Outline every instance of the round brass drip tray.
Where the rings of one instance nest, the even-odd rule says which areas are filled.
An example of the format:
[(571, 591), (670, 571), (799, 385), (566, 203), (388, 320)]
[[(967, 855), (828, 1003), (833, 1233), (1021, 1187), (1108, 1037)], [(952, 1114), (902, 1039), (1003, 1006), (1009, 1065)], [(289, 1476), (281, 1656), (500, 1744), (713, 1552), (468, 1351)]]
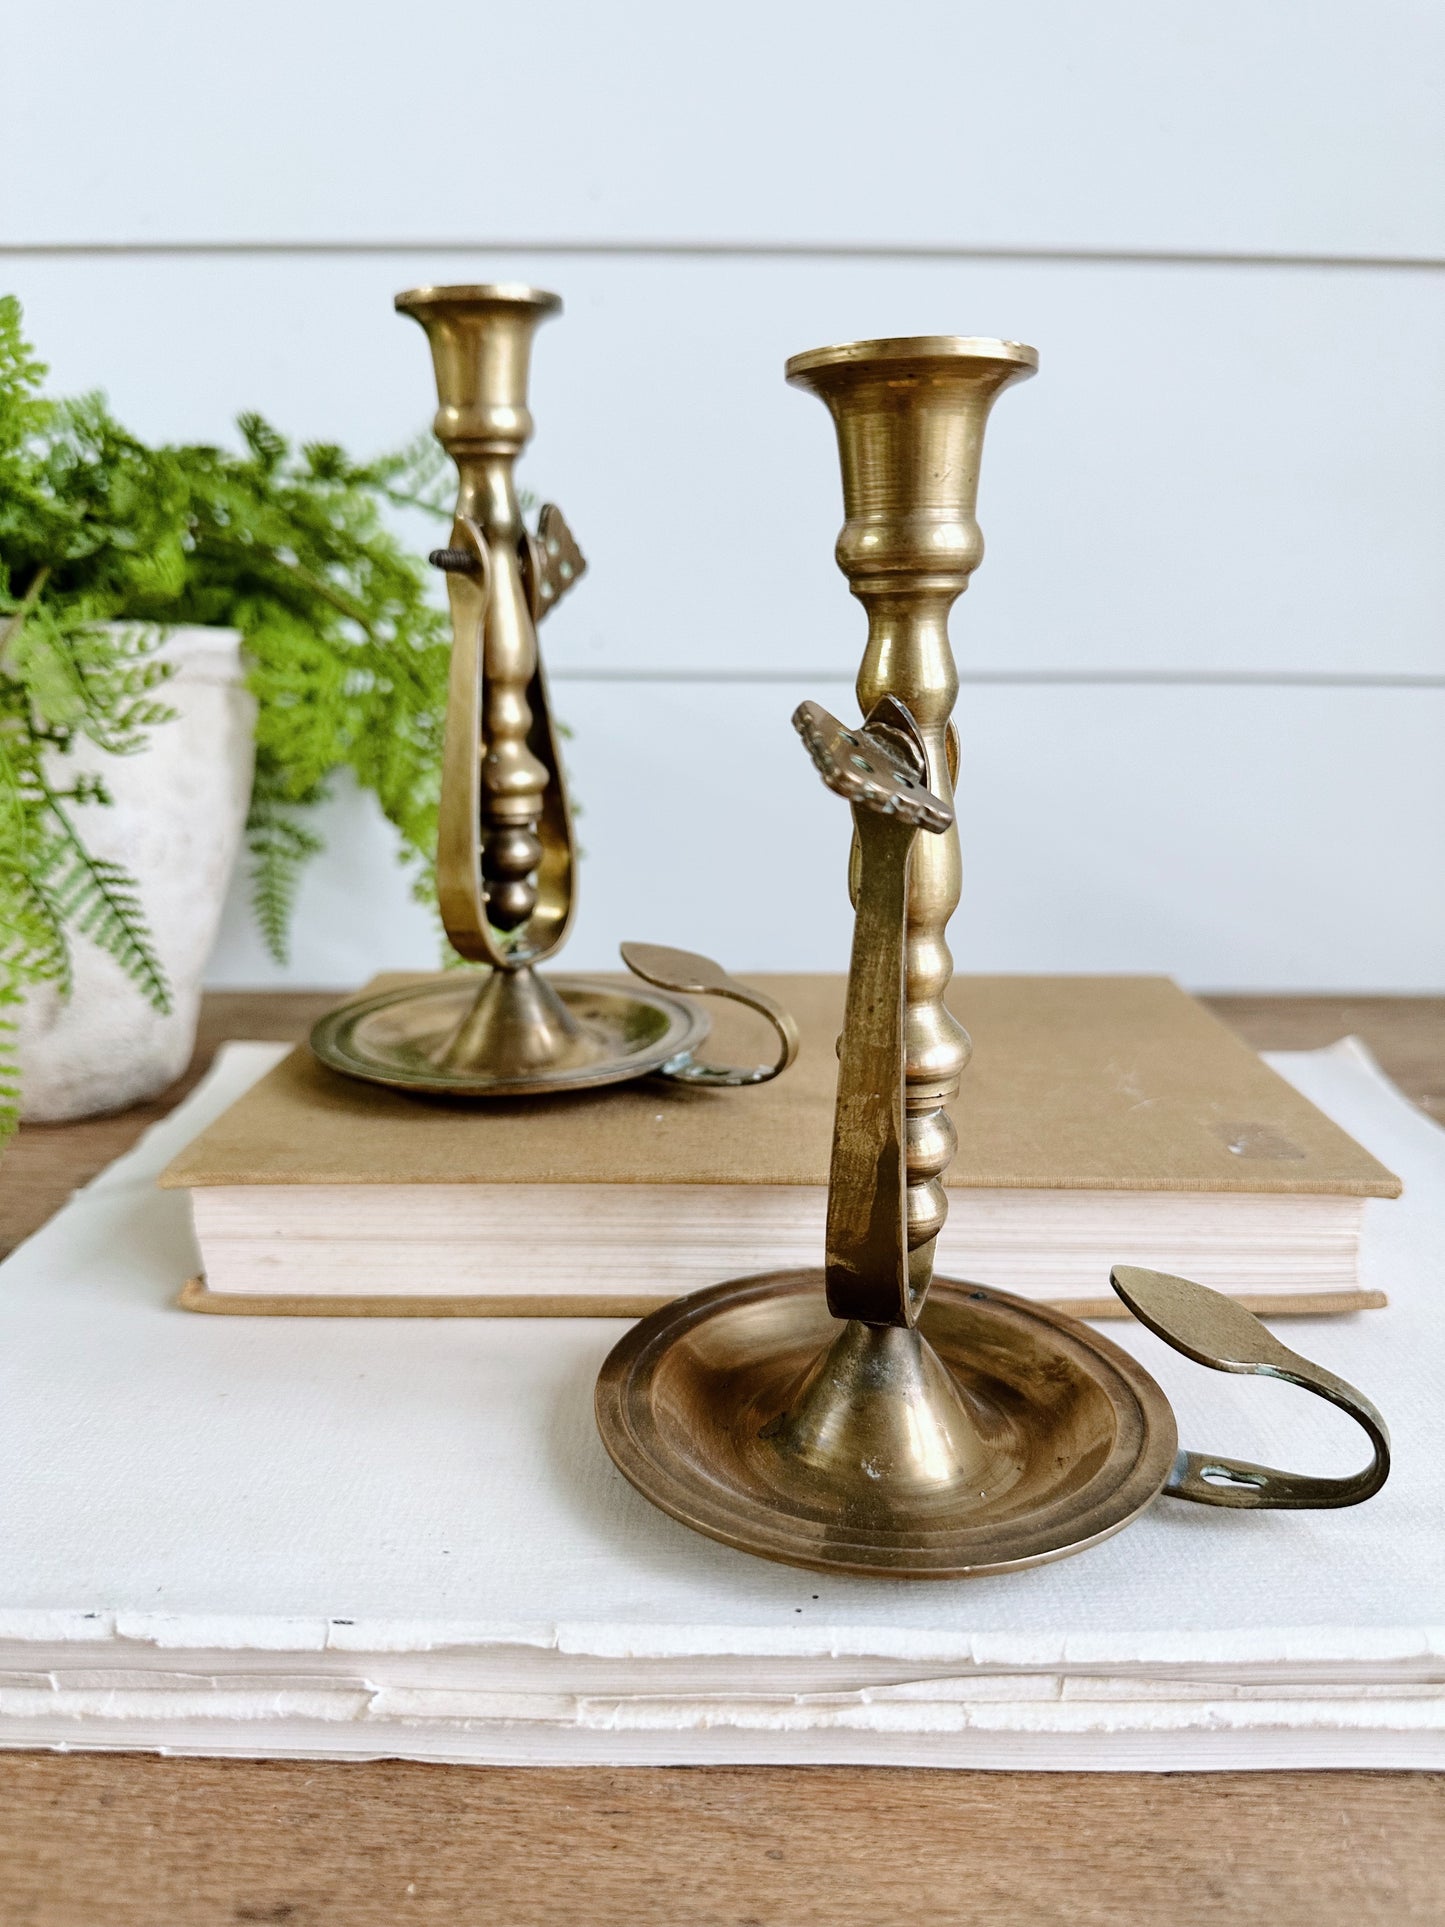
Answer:
[(311, 1048), (322, 1062), (343, 1074), (391, 1087), (459, 1098), (492, 1098), (555, 1094), (621, 1082), (653, 1072), (699, 1046), (709, 1032), (708, 1016), (689, 1000), (641, 982), (616, 985), (582, 978), (458, 970), (439, 978), (352, 1002), (321, 1019), (311, 1033)]
[(924, 1578), (958, 1577), (1021, 1568), (1074, 1553), (1120, 1530), (1158, 1495), (1171, 1471), (1178, 1443), (1172, 1410), (1156, 1382), (1128, 1354), (1075, 1319), (1005, 1294), (940, 1278), (933, 1283), (919, 1334), (840, 1323), (827, 1312), (821, 1271), (791, 1271), (734, 1281), (677, 1300), (633, 1326), (605, 1360), (596, 1389), (597, 1423), (609, 1454), (634, 1487), (672, 1517), (743, 1552), (818, 1570)]

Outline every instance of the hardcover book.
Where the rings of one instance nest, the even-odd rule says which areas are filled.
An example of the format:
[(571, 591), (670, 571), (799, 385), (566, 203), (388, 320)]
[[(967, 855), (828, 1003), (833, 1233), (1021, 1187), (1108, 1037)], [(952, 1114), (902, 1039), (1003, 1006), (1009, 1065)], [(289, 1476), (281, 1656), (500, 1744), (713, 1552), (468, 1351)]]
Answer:
[[(304, 1046), (291, 1051), (168, 1165), (160, 1183), (189, 1190), (205, 1273), (184, 1299), (194, 1309), (322, 1314), (638, 1315), (681, 1293), (746, 1273), (820, 1264), (843, 985), (839, 975), (760, 979), (798, 1017), (803, 1043), (796, 1066), (776, 1083), (738, 1093), (647, 1083), (577, 1096), (465, 1106), (349, 1082), (318, 1065)], [(1384, 1300), (1359, 1288), (1358, 1251), (1364, 1201), (1399, 1194), (1396, 1178), (1274, 1072), (1197, 1002), (1164, 977), (957, 977), (948, 1001), (975, 1041), (954, 1114), (960, 1146), (948, 1174), (950, 1216), (938, 1243), (937, 1271), (1102, 1316), (1118, 1310), (1107, 1283), (1110, 1264), (1129, 1263), (1186, 1273), (1267, 1311), (1357, 1310)], [(746, 1062), (750, 1014), (715, 1004), (718, 1052)]]

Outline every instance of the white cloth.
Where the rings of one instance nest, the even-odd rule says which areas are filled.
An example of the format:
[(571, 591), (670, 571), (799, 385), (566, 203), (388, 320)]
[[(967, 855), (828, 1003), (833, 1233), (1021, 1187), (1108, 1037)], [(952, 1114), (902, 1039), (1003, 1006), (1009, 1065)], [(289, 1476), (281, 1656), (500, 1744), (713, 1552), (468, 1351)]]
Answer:
[[(1080, 1768), (1320, 1765), (1445, 1766), (1445, 1139), (1351, 1042), (1268, 1060), (1404, 1179), (1404, 1199), (1367, 1206), (1363, 1280), (1390, 1293), (1388, 1311), (1287, 1323), (1287, 1341), (1374, 1396), (1395, 1434), (1395, 1472), (1366, 1506), (1332, 1513), (1218, 1513), (1166, 1499), (1109, 1543), (1021, 1575), (939, 1584), (825, 1578), (729, 1552), (657, 1513), (613, 1471), (592, 1424), (592, 1381), (620, 1326), (614, 1321), (221, 1318), (181, 1314), (172, 1299), (196, 1264), (184, 1195), (154, 1190), (154, 1173), (274, 1059), (274, 1046), (232, 1046), (199, 1090), (0, 1268), (0, 1744), (543, 1762), (827, 1761)], [(1176, 1402), (1183, 1443), (1300, 1470), (1340, 1471), (1363, 1461), (1363, 1440), (1348, 1419), (1292, 1388), (1200, 1370), (1133, 1325), (1110, 1325)]]

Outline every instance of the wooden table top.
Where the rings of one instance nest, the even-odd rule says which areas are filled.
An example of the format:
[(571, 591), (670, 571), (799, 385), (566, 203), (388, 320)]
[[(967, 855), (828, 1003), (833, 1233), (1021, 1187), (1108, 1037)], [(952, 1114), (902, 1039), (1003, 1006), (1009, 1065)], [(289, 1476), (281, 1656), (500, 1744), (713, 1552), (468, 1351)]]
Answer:
[[(504, 1769), (380, 1762), (351, 1764), (0, 1753), (0, 1921), (7, 1927), (211, 1927), (250, 1922), (305, 1927), (748, 1927), (935, 1926), (985, 1919), (997, 1927), (1445, 1927), (1445, 1774), (1359, 1772), (1147, 1775), (1020, 1774), (848, 1768)], [(185, 1079), (159, 1100), (114, 1117), (23, 1129), (0, 1168), (0, 1252), (27, 1235), (186, 1092), (225, 1037), (298, 1039), (335, 997), (328, 993), (215, 993), (207, 998), (196, 1057)], [(1229, 996), (1205, 1000), (1257, 1048), (1310, 1048), (1354, 1031), (1413, 1100), (1445, 1122), (1445, 998)]]

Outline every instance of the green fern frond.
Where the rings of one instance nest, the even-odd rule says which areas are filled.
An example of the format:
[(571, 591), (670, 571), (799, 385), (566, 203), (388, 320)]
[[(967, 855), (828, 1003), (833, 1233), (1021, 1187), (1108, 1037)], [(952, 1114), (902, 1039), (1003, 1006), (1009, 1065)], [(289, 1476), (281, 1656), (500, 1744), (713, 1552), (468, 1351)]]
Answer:
[(308, 443), (303, 445), (301, 452), (309, 477), (318, 483), (346, 485), (351, 479), (355, 471), (345, 452), (339, 445), (331, 443)]
[(120, 865), (89, 853), (56, 796), (50, 795), (51, 815), (57, 831), (51, 846), (38, 863), (32, 881), (58, 926), (77, 930), (115, 961), (156, 1012), (168, 1015), (173, 1006), (170, 989), (147, 924), (135, 880)]
[(32, 876), (12, 862), (0, 865), (0, 1145), (13, 1131), (19, 1120), (20, 1094), (18, 1026), (13, 1015), (23, 1001), (26, 991), (46, 982), (56, 983), (62, 997), (70, 996), (70, 955), (65, 931)]
[(11, 865), (0, 870), (0, 985), (10, 985), (18, 996), (26, 985), (55, 983), (64, 998), (71, 992), (71, 961), (63, 919), (38, 876)]
[(306, 863), (324, 848), (322, 840), (272, 799), (254, 799), (246, 831), (246, 841), (251, 863), (251, 901), (257, 922), (269, 953), (281, 965), (289, 960), (289, 935), (301, 874)]
[(0, 296), (0, 397), (28, 397), (37, 391), (47, 371), (24, 336), (21, 304), (15, 295)]
[(21, 992), (0, 978), (0, 1146), (13, 1134), (19, 1123), (21, 1094), (18, 1054), (18, 1024), (10, 1012), (22, 1002)]
[(62, 801), (108, 807), (113, 805), (114, 799), (103, 778), (94, 772), (80, 772), (74, 779), (69, 789), (55, 792)]
[(356, 480), (375, 489), (394, 506), (423, 510), (438, 519), (450, 521), (455, 513), (456, 477), (454, 465), (433, 433), (425, 432), (391, 455), (381, 457), (357, 472)]
[(290, 446), (287, 440), (256, 411), (246, 411), (237, 418), (237, 426), (254, 461), (264, 474), (273, 474), (286, 459), (290, 452)]
[(5, 658), (7, 676), (22, 687), (37, 723), (45, 730), (84, 735), (110, 754), (133, 754), (144, 746), (149, 730), (172, 718), (174, 712), (151, 695), (172, 676), (174, 666), (156, 657), (164, 632), (154, 625), (127, 625), (117, 629), (101, 627), (89, 602), (83, 599), (61, 611), (42, 601), (24, 612), (21, 627), (9, 637)]

